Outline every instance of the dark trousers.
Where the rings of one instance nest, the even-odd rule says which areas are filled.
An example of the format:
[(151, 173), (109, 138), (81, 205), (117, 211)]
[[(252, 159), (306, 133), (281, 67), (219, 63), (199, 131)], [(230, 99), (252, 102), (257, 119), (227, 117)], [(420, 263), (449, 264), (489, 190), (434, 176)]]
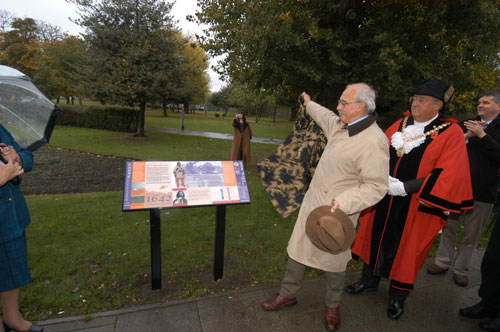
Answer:
[(479, 295), (485, 303), (485, 305), (493, 311), (498, 313), (500, 310), (500, 221), (496, 220), (488, 245), (481, 264), (481, 275), (482, 281), (478, 293)]
[[(365, 286), (370, 287), (378, 287), (379, 282), (381, 277), (373, 274), (373, 270), (365, 263), (363, 266), (361, 281)], [(404, 290), (398, 289), (392, 286), (392, 279), (389, 289), (389, 295), (392, 300), (400, 301), (404, 301), (408, 296), (410, 292)]]

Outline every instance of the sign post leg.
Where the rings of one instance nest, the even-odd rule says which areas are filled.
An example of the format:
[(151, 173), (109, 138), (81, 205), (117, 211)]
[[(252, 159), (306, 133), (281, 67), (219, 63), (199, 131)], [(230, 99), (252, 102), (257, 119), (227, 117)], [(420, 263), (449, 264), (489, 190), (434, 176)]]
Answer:
[(216, 230), (215, 239), (214, 262), (214, 280), (216, 281), (223, 278), (224, 254), (225, 229), (226, 205), (217, 205), (216, 208)]
[(151, 253), (151, 266), (152, 286), (152, 290), (161, 289), (161, 217), (159, 209), (150, 209), (150, 231)]

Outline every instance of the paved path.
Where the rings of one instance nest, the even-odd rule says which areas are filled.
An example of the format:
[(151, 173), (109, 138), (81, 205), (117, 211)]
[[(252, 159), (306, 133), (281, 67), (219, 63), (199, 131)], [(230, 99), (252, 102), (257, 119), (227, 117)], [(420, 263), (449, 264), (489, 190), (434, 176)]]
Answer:
[[(280, 285), (269, 285), (222, 293), (196, 298), (170, 301), (84, 316), (69, 317), (38, 322), (49, 332), (79, 331), (84, 332), (132, 332), (139, 331), (158, 332), (162, 331), (185, 332), (275, 332), (279, 331), (296, 332), (326, 331), (323, 325), (324, 309), (324, 281), (322, 276), (306, 280), (298, 296), (298, 304), (275, 312), (267, 312), (260, 308), (260, 303), (274, 294)], [(415, 290), (406, 301), (405, 312), (400, 320), (392, 321), (387, 318), (386, 311), (388, 300), (388, 281), (383, 279), (377, 291), (359, 295), (342, 294), (341, 313), (342, 324), (338, 332), (401, 332), (424, 331), (439, 332), (444, 331), (465, 332), (481, 331), (477, 325), (480, 320), (471, 320), (459, 316), (458, 309), (478, 302), (477, 290), (480, 283), (480, 274), (479, 267), (485, 249), (475, 250), (470, 275), (470, 285), (465, 288), (454, 285), (452, 272), (437, 276), (431, 276), (424, 269), (433, 262), (429, 258), (417, 277)], [(346, 273), (346, 285), (360, 279), (360, 272)]]
[[(157, 131), (183, 135), (197, 136), (204, 137), (222, 139), (227, 139), (232, 140), (235, 135), (229, 134), (218, 133), (190, 130), (185, 129), (183, 130), (175, 128), (157, 127), (150, 127), (144, 129), (147, 131)], [(252, 142), (255, 143), (273, 144), (278, 145), (284, 141), (281, 139), (277, 139), (256, 137), (252, 137)]]

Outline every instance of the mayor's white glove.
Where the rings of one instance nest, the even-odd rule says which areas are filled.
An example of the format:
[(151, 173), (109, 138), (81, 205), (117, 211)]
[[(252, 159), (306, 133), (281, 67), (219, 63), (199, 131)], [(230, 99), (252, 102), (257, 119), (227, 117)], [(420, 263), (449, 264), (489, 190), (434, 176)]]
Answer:
[(405, 191), (403, 183), (399, 180), (390, 176), (389, 177), (389, 195), (394, 196), (406, 196), (407, 194)]

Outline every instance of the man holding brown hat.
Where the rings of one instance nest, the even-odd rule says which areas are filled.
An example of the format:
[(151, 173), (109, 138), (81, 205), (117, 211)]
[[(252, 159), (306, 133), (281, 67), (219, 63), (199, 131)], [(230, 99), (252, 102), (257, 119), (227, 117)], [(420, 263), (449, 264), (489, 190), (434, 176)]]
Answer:
[(444, 117), (439, 113), (446, 108), (453, 94), (453, 87), (441, 79), (429, 78), (415, 88), (408, 90), (411, 96), (411, 113), (407, 113), (404, 118), (397, 121), (385, 132), (390, 141), (390, 163), (389, 192), (377, 205), (362, 212), (359, 227), (352, 250), (354, 260), (361, 258), (365, 263), (360, 281), (346, 287), (346, 292), (350, 294), (359, 294), (366, 290), (376, 290), (381, 276), (391, 280), (389, 289), (390, 299), (387, 314), (390, 319), (399, 319), (404, 311), (404, 301), (413, 288), (415, 277), (425, 261), (437, 234), (444, 226), (450, 212), (458, 213), (473, 207), (472, 194), (469, 166), (463, 131), (453, 120)]
[(337, 108), (339, 115), (312, 101), (309, 95), (302, 93), (307, 112), (322, 129), (327, 137), (328, 141), (302, 203), (299, 213), (287, 250), (289, 258), (279, 294), (261, 304), (265, 310), (277, 310), (297, 303), (296, 296), (301, 287), (301, 282), (307, 266), (325, 271), (326, 285), (325, 300), (326, 304), (325, 327), (332, 332), (340, 327), (340, 296), (343, 288), (346, 266), (351, 257), (350, 249), (355, 233), (355, 228), (360, 211), (375, 204), (387, 193), (388, 185), (389, 156), (387, 139), (376, 123), (375, 102), (375, 91), (365, 83), (348, 85), (340, 97)]

